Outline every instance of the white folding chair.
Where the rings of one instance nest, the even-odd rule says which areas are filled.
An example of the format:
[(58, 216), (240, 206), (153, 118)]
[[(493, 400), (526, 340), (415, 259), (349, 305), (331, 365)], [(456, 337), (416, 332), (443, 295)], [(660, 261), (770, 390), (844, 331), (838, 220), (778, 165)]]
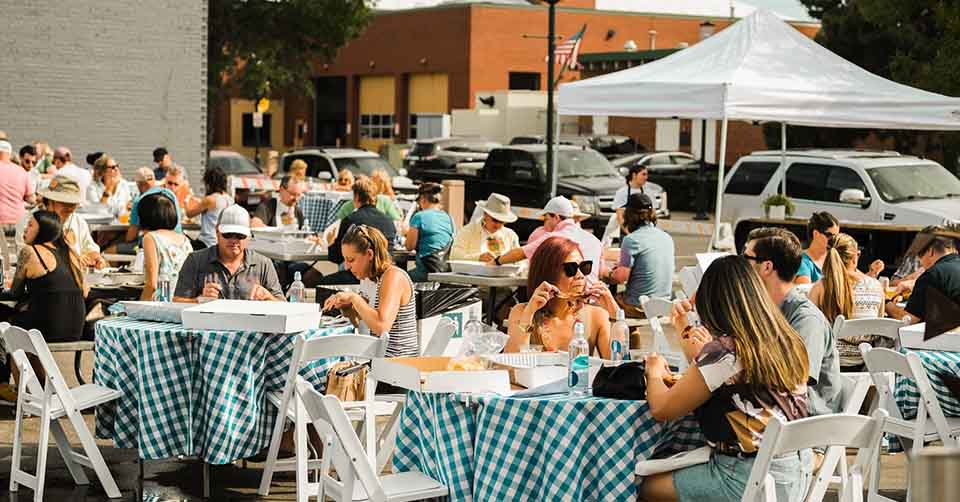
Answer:
[[(742, 502), (773, 502), (777, 501), (774, 477), (769, 472), (773, 459), (778, 456), (820, 446), (858, 449), (854, 464), (849, 470), (849, 481), (846, 488), (848, 496), (855, 501), (862, 501), (863, 474), (870, 469), (871, 462), (879, 448), (887, 413), (883, 410), (876, 410), (871, 417), (846, 414), (823, 415), (785, 423), (774, 416), (767, 425), (742, 498)], [(807, 491), (804, 501), (812, 502), (814, 493)]]
[(645, 295), (640, 297), (640, 301), (641, 307), (646, 315), (653, 335), (654, 347), (654, 351), (664, 356), (670, 365), (676, 366), (681, 372), (685, 370), (688, 365), (685, 355), (681, 352), (677, 352), (669, 343), (667, 339), (660, 320), (661, 317), (670, 317), (673, 309), (673, 302), (666, 298), (651, 298)]
[(441, 317), (436, 328), (428, 342), (425, 346), (422, 352), (422, 356), (442, 356), (447, 348), (451, 340), (456, 332), (458, 327), (455, 321), (446, 317)]
[[(845, 501), (844, 497), (849, 478), (845, 458), (845, 448), (838, 446), (828, 448), (811, 490), (810, 501), (818, 501), (822, 500), (830, 484), (840, 484), (840, 500)], [(854, 415), (858, 414), (872, 385), (872, 381), (869, 373), (856, 373), (850, 372), (841, 374), (842, 383), (841, 396), (841, 413)]]
[[(940, 439), (946, 447), (960, 447), (960, 417), (946, 417), (941, 408), (938, 399), (919, 358), (915, 353), (909, 352), (905, 354), (885, 348), (872, 348), (869, 344), (863, 343), (859, 347), (878, 393), (879, 407), (891, 414), (884, 427), (884, 432), (900, 437), (909, 461), (912, 448), (922, 449), (926, 443)], [(896, 403), (890, 379), (885, 373), (890, 373), (911, 379), (915, 382), (920, 395), (916, 418), (912, 421), (904, 419)], [(892, 500), (878, 494), (878, 484), (880, 461), (879, 455), (869, 483), (869, 500)], [(908, 476), (907, 493), (907, 500), (910, 500), (910, 481)]]
[[(5, 323), (0, 323), (0, 329), (8, 351), (12, 354), (20, 374), (19, 381), (9, 491), (16, 492), (21, 484), (34, 489), (34, 500), (39, 501), (43, 500), (49, 438), (50, 432), (67, 468), (77, 485), (88, 485), (89, 481), (81, 466), (85, 466), (94, 470), (109, 498), (120, 498), (121, 494), (97, 445), (94, 437), (83, 418), (82, 411), (121, 397), (121, 392), (94, 384), (87, 384), (69, 389), (40, 332), (36, 330), (27, 331)], [(32, 475), (21, 469), (22, 451), (23, 418), (30, 415), (40, 417), (40, 432), (37, 450), (36, 473)], [(83, 454), (73, 450), (59, 420), (65, 417), (70, 421), (81, 443)], [(46, 375), (45, 382), (40, 382), (26, 354), (36, 355)]]
[(899, 329), (906, 325), (903, 321), (890, 318), (875, 318), (848, 320), (841, 314), (835, 320), (832, 331), (836, 339), (854, 343), (857, 343), (856, 338), (868, 335), (875, 335), (890, 340), (894, 345), (899, 338)]
[[(301, 379), (298, 388), (308, 415), (323, 440), (320, 481), (316, 495), (321, 502), (328, 497), (342, 502), (369, 501), (383, 502), (388, 501), (395, 502), (408, 501), (447, 496), (449, 492), (445, 485), (417, 471), (406, 472), (381, 476), (368, 461), (358, 437), (351, 426), (342, 404), (336, 396), (322, 396), (306, 382)], [(335, 469), (335, 478), (330, 467)]]
[[(308, 469), (319, 468), (319, 460), (309, 460), (307, 428), (308, 421), (299, 395), (296, 391), (297, 378), (300, 370), (308, 364), (317, 360), (338, 357), (369, 359), (383, 357), (388, 337), (376, 337), (361, 335), (332, 335), (305, 340), (302, 336), (297, 336), (290, 362), (285, 386), (281, 392), (267, 392), (267, 402), (279, 409), (258, 491), (260, 495), (268, 495), (274, 471), (296, 470), (297, 501), (307, 501), (310, 484), (307, 478)], [(376, 383), (369, 371), (365, 386), (365, 400), (348, 404), (351, 408), (351, 419), (361, 423), (371, 463), (376, 459), (377, 446), (376, 427), (377, 404), (390, 406), (394, 403), (375, 403), (374, 398)], [(277, 458), (286, 420), (294, 422), (295, 457), (291, 459), (281, 460)], [(381, 410), (380, 414), (390, 414), (392, 409)]]

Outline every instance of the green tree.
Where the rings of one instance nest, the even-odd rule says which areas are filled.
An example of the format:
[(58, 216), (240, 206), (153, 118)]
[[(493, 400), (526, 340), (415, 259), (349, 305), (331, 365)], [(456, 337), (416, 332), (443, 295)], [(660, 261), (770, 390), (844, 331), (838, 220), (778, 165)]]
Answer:
[(209, 0), (208, 45), (208, 86), (210, 111), (234, 89), (248, 99), (281, 95), (285, 93), (301, 93), (312, 97), (314, 92), (311, 79), (311, 61), (316, 57), (330, 62), (341, 47), (362, 33), (372, 19), (371, 0)]
[[(816, 38), (817, 42), (846, 59), (880, 76), (914, 87), (951, 96), (960, 96), (960, 24), (960, 2), (941, 0), (801, 0), (812, 16), (821, 20), (822, 27)], [(788, 139), (789, 146), (847, 147), (872, 132), (882, 139), (894, 139), (895, 148), (901, 151), (914, 151), (942, 158), (947, 166), (956, 172), (957, 157), (960, 152), (960, 133), (932, 132), (791, 127)], [(779, 146), (779, 126), (766, 128), (767, 144)]]

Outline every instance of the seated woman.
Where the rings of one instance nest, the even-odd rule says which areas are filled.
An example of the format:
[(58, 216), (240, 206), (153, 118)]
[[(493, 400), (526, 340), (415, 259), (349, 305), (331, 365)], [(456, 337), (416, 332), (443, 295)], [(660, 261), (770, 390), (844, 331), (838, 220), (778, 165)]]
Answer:
[(2, 298), (17, 301), (17, 311), (10, 320), (11, 324), (27, 329), (38, 329), (47, 342), (66, 342), (80, 340), (86, 314), (83, 269), (80, 258), (65, 240), (62, 224), (57, 214), (45, 209), (32, 213), (24, 233), (25, 246), (20, 250), (16, 272), (10, 289), (3, 291)]
[(203, 247), (215, 246), (217, 242), (216, 227), (221, 211), (234, 203), (233, 199), (227, 192), (228, 176), (218, 167), (211, 167), (204, 172), (202, 180), (205, 186), (205, 195), (201, 198), (190, 198), (189, 203), (185, 210), (186, 215), (191, 218), (201, 214), (201, 228), (199, 236), (199, 240)]
[(300, 159), (295, 159), (291, 164), (288, 173), (293, 179), (294, 181), (298, 182), (303, 183), (307, 181), (306, 177), (308, 165), (304, 160)]
[(88, 186), (86, 198), (88, 203), (106, 205), (114, 216), (118, 216), (127, 210), (128, 206), (132, 201), (133, 195), (128, 184), (122, 177), (119, 165), (113, 157), (107, 154), (103, 154), (94, 162), (94, 174), (92, 183)]
[(371, 174), (371, 178), (374, 182), (377, 188), (378, 194), (383, 195), (391, 200), (396, 200), (396, 194), (393, 188), (392, 179), (385, 169), (377, 169)]
[[(695, 300), (696, 309), (703, 322), (703, 327), (687, 327), (685, 314), (673, 316), (685, 354), (692, 363), (682, 376), (672, 376), (665, 359), (657, 354), (648, 355), (645, 362), (648, 404), (655, 419), (659, 421), (675, 420), (693, 412), (713, 450), (707, 463), (646, 477), (639, 488), (640, 499), (647, 501), (740, 501), (766, 427), (774, 415), (790, 422), (807, 416), (807, 391), (808, 359), (802, 338), (791, 328), (769, 296), (761, 280), (748, 261), (740, 256), (726, 256), (713, 262), (705, 273)], [(777, 501), (797, 501), (802, 499), (812, 474), (814, 454), (809, 450), (773, 458), (770, 471), (776, 483)]]
[(674, 242), (671, 236), (656, 226), (657, 216), (650, 197), (642, 193), (633, 193), (623, 208), (623, 217), (624, 227), (628, 235), (624, 236), (621, 242), (620, 257), (618, 264), (611, 270), (608, 283), (617, 284), (626, 283), (626, 292), (616, 298), (629, 317), (645, 317), (640, 304), (640, 296), (671, 298), (674, 264)]
[(351, 191), (355, 180), (353, 173), (346, 169), (340, 169), (337, 174), (336, 182), (333, 187), (333, 191), (339, 191), (344, 192)]
[[(380, 211), (396, 222), (403, 219), (403, 215), (398, 208), (394, 200), (395, 196), (391, 197), (383, 192), (383, 183), (372, 177), (360, 176), (356, 180), (369, 179), (374, 190), (373, 192), (376, 198), (375, 207)], [(335, 215), (335, 220), (342, 220), (351, 214), (356, 208), (351, 199), (340, 206)]]
[(351, 225), (344, 234), (341, 245), (345, 266), (358, 280), (367, 279), (376, 282), (377, 295), (370, 302), (354, 292), (340, 292), (329, 297), (324, 303), (324, 310), (339, 308), (352, 308), (375, 336), (390, 333), (386, 351), (386, 357), (415, 356), (420, 355), (417, 326), (415, 292), (412, 281), (406, 272), (393, 264), (386, 238), (378, 229), (365, 225)]
[[(566, 351), (573, 334), (574, 323), (579, 320), (584, 324), (591, 355), (596, 348), (602, 357), (609, 357), (611, 311), (615, 313), (616, 303), (609, 290), (601, 282), (589, 286), (587, 276), (595, 265), (590, 261), (584, 261), (576, 243), (563, 237), (552, 237), (545, 240), (531, 257), (528, 278), (528, 291), (532, 292), (529, 302), (516, 305), (511, 311), (508, 320), (508, 342), (504, 352), (519, 352), (531, 344), (542, 346), (544, 351)], [(602, 306), (585, 304), (593, 298)]]
[(185, 260), (193, 250), (190, 240), (184, 235), (175, 231), (178, 220), (177, 208), (169, 198), (162, 194), (154, 193), (143, 198), (138, 205), (139, 217), (142, 227), (146, 231), (142, 243), (144, 251), (144, 288), (140, 298), (145, 301), (154, 300), (160, 279), (168, 281), (170, 290), (166, 292), (168, 301), (172, 300), (172, 290), (176, 286), (180, 270)]
[[(858, 270), (858, 264), (861, 253), (857, 242), (847, 234), (840, 233), (828, 240), (828, 250), (823, 269), (821, 280), (814, 285), (809, 294), (809, 299), (818, 306), (832, 325), (839, 314), (848, 319), (878, 318), (884, 316), (886, 298), (884, 288), (878, 280)], [(883, 344), (885, 340), (878, 336), (866, 335), (851, 341), (837, 340), (841, 368), (848, 371), (863, 366), (863, 360), (858, 347), (860, 343)]]
[(441, 207), (440, 200), (440, 194), (443, 188), (439, 183), (421, 183), (417, 201), (419, 209), (412, 217), (410, 221), (410, 227), (406, 234), (405, 246), (408, 251), (416, 251), (416, 268), (411, 274), (411, 278), (416, 282), (425, 282), (429, 273), (441, 272), (445, 271), (447, 254), (453, 240), (454, 226), (452, 219)]

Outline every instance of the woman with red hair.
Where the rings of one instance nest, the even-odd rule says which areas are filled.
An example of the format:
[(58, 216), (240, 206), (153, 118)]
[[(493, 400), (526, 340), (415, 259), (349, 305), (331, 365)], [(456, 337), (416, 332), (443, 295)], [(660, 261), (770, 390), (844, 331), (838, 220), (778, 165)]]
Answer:
[[(511, 310), (508, 321), (509, 340), (504, 352), (518, 352), (531, 344), (542, 346), (544, 351), (566, 350), (573, 335), (574, 323), (579, 320), (583, 323), (591, 355), (596, 347), (604, 358), (609, 356), (610, 313), (615, 313), (616, 303), (608, 288), (601, 283), (588, 284), (588, 276), (596, 264), (585, 260), (576, 243), (563, 237), (553, 237), (544, 241), (531, 257), (528, 278), (528, 291), (532, 292), (529, 302), (517, 305)], [(594, 300), (604, 307), (586, 304), (587, 300)]]

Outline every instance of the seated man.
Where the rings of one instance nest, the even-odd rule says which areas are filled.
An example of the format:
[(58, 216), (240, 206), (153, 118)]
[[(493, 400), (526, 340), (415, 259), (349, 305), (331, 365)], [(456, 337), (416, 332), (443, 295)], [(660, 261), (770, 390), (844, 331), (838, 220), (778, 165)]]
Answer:
[(483, 211), (482, 220), (464, 225), (455, 236), (449, 259), (454, 260), (460, 260), (490, 262), (497, 256), (520, 247), (518, 236), (512, 229), (506, 227), (504, 223), (511, 223), (517, 220), (517, 216), (511, 211), (509, 198), (500, 194), (492, 193), (485, 202), (477, 202), (477, 206)]
[(154, 187), (156, 183), (155, 175), (152, 169), (144, 166), (137, 169), (134, 176), (134, 181), (136, 182), (139, 194), (143, 194), (148, 190)]
[(674, 266), (674, 241), (670, 235), (656, 227), (656, 210), (650, 197), (642, 193), (633, 193), (623, 208), (623, 222), (628, 234), (621, 240), (620, 260), (610, 273), (610, 282), (614, 284), (627, 283), (626, 292), (616, 300), (630, 317), (643, 317), (640, 301), (641, 296), (671, 298)]
[(298, 229), (303, 226), (304, 214), (298, 203), (305, 190), (305, 184), (294, 181), (289, 175), (282, 177), (276, 197), (266, 200), (259, 205), (255, 211), (251, 223), (252, 228), (286, 226), (295, 224)]
[[(101, 254), (100, 248), (96, 243), (91, 234), (85, 219), (75, 213), (81, 201), (81, 193), (78, 183), (71, 178), (58, 175), (53, 179), (45, 190), (40, 190), (39, 195), (43, 202), (43, 208), (57, 214), (62, 224), (65, 239), (80, 257), (83, 265), (101, 268), (107, 265)], [(24, 246), (24, 233), (33, 212), (23, 216), (17, 223), (15, 233), (15, 242), (19, 250)]]
[[(898, 307), (896, 299), (887, 303), (886, 311), (889, 316), (898, 319), (902, 319), (909, 314), (913, 323), (923, 322), (927, 314), (927, 293), (930, 288), (936, 289), (949, 298), (960, 301), (960, 257), (957, 253), (957, 244), (955, 239), (959, 234), (939, 226), (933, 226), (922, 229), (906, 254), (910, 256), (917, 256), (925, 271), (917, 278), (905, 308)], [(904, 290), (906, 285), (901, 283), (897, 290)]]
[[(341, 264), (345, 261), (341, 248), (342, 241), (348, 230), (354, 225), (366, 225), (380, 230), (386, 238), (389, 250), (392, 254), (396, 240), (396, 228), (392, 219), (375, 207), (376, 199), (376, 188), (374, 183), (370, 178), (364, 177), (356, 181), (353, 185), (353, 202), (356, 210), (341, 221), (336, 239), (329, 247), (329, 260), (334, 263)], [(344, 270), (325, 276), (319, 283), (328, 285), (349, 284), (356, 284), (360, 281), (348, 270)]]
[(185, 176), (183, 167), (177, 164), (170, 166), (163, 180), (162, 185), (174, 193), (181, 207), (186, 207), (186, 202), (191, 193), (190, 186), (188, 181)]
[(232, 205), (221, 212), (217, 225), (217, 245), (191, 253), (187, 258), (180, 271), (174, 295), (174, 301), (195, 303), (218, 299), (229, 299), (267, 301), (283, 301), (284, 297), (276, 271), (271, 260), (247, 248), (247, 240), (251, 235), (249, 213), (239, 205)]

